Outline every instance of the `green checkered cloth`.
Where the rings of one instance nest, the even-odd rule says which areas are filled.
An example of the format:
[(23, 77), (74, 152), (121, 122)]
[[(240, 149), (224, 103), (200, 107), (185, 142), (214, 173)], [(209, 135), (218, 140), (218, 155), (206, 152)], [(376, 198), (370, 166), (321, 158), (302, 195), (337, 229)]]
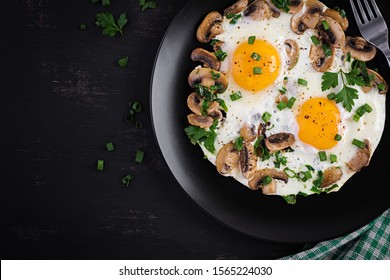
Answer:
[(321, 242), (314, 246), (306, 245), (306, 250), (297, 254), (281, 258), (284, 260), (390, 260), (390, 208), (380, 216), (369, 224), (345, 236), (330, 240)]

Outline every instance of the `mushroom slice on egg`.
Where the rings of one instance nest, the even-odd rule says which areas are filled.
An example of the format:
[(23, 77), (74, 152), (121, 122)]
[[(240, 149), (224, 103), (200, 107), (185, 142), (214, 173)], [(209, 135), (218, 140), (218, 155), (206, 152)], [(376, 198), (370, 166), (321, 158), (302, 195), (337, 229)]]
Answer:
[(250, 142), (246, 141), (244, 141), (242, 148), (240, 152), (240, 162), (239, 160), (240, 165), (240, 169), (242, 174), (244, 178), (248, 179), (252, 177), (254, 172), (256, 171), (257, 162), (257, 158), (254, 147)]
[(226, 16), (230, 14), (237, 14), (242, 12), (247, 6), (249, 2), (249, 0), (238, 0), (238, 1), (229, 7), (224, 10), (224, 15)]
[(251, 142), (255, 140), (257, 136), (254, 125), (245, 124), (240, 130), (240, 134), (243, 139), (247, 141)]
[(339, 23), (337, 23), (337, 21), (330, 17), (320, 17), (317, 27), (319, 31), (320, 35), (320, 37), (330, 45), (336, 48), (340, 48), (344, 46), (345, 42), (345, 34)]
[(346, 16), (343, 17), (339, 10), (328, 8), (321, 14), (324, 16), (333, 18), (334, 20), (338, 22), (343, 30), (344, 31), (348, 30), (349, 22)]
[(204, 99), (204, 98), (195, 92), (194, 92), (190, 94), (187, 99), (187, 104), (189, 108), (193, 113), (197, 115), (201, 115), (202, 106)]
[(346, 36), (345, 44), (343, 47), (343, 52), (346, 53), (350, 53), (352, 57), (365, 62), (372, 60), (375, 56), (377, 51), (375, 47), (367, 42), (364, 38), (357, 36), (356, 37)]
[(206, 15), (206, 16), (198, 28), (197, 31), (196, 35), (199, 42), (203, 43), (207, 43), (216, 36), (222, 33), (223, 29), (221, 23), (223, 19), (222, 15), (218, 12), (217, 11), (213, 11)]
[(239, 151), (235, 149), (233, 144), (231, 143), (226, 143), (220, 150), (216, 158), (216, 167), (218, 172), (223, 175), (229, 174), (230, 172), (238, 166), (239, 160)]
[(270, 7), (266, 1), (262, 0), (254, 0), (249, 6), (248, 5), (244, 11), (244, 16), (246, 16), (250, 17), (255, 20), (263, 20), (268, 19), (270, 18), (272, 13)]
[(228, 85), (228, 80), (225, 74), (210, 68), (195, 68), (190, 74), (188, 78), (189, 85), (194, 88), (196, 84), (201, 84), (201, 85), (209, 88), (214, 85), (217, 85), (221, 87), (216, 90), (216, 93), (223, 93), (226, 89)]
[(332, 54), (330, 56), (326, 56), (322, 45), (312, 45), (310, 51), (309, 55), (312, 67), (318, 72), (324, 72), (331, 68), (332, 65), (334, 60), (335, 55), (333, 50), (332, 49)]
[(191, 59), (194, 61), (198, 61), (202, 62), (204, 67), (208, 68), (208, 67), (213, 69), (215, 70), (219, 70), (220, 66), (220, 62), (215, 55), (215, 54), (204, 49), (200, 48), (197, 48), (193, 50), (191, 54)]
[(270, 8), (271, 12), (271, 16), (275, 18), (278, 18), (280, 15), (280, 10), (275, 6), (271, 0), (266, 0), (266, 1)]
[(371, 81), (371, 86), (362, 86), (362, 88), (363, 92), (367, 93), (371, 91), (374, 86), (377, 88), (378, 88), (378, 93), (381, 94), (386, 94), (388, 90), (388, 84), (380, 74), (371, 69), (367, 68), (367, 72), (370, 77), (371, 75), (375, 78)]
[(352, 158), (347, 164), (348, 167), (352, 170), (356, 172), (360, 171), (363, 168), (369, 165), (371, 154), (371, 149), (370, 145), (369, 140), (366, 139), (364, 142), (365, 145), (364, 148), (359, 148), (355, 155)]
[(208, 104), (207, 112), (208, 116), (212, 117), (214, 120), (217, 119), (219, 120), (223, 118), (222, 112), (219, 109), (219, 103), (217, 101), (213, 101)]
[(213, 117), (200, 115), (193, 114), (189, 114), (187, 117), (188, 121), (191, 125), (196, 126), (202, 128), (208, 128), (212, 126), (214, 121)]
[(338, 181), (339, 181), (343, 173), (341, 169), (337, 167), (330, 167), (325, 170), (323, 174), (324, 179), (321, 185), (320, 184), (320, 188), (325, 188), (334, 184)]
[(306, 29), (313, 29), (318, 25), (319, 18), (322, 13), (324, 6), (322, 3), (316, 0), (307, 0), (303, 9), (297, 13), (292, 16), (290, 22), (290, 26), (293, 31), (298, 34), (303, 34)]
[(293, 134), (289, 133), (282, 132), (282, 133), (273, 134), (265, 139), (265, 144), (269, 151), (273, 152), (277, 151), (282, 150), (289, 147), (295, 143), (295, 137)]
[(299, 57), (299, 47), (296, 41), (295, 41), (291, 39), (287, 39), (284, 43), (288, 60), (287, 59), (288, 70), (290, 70), (295, 67)]
[(269, 176), (270, 177), (274, 180), (275, 179), (283, 181), (286, 183), (288, 182), (288, 176), (283, 172), (279, 171), (275, 169), (268, 168), (264, 168), (266, 169), (257, 170), (254, 174), (253, 178), (248, 182), (249, 187), (253, 190), (257, 190), (264, 187), (262, 183), (265, 177)]
[(295, 14), (299, 12), (302, 8), (304, 3), (303, 4), (303, 0), (290, 0), (290, 4), (288, 6), (290, 10), (289, 11), (290, 14)]

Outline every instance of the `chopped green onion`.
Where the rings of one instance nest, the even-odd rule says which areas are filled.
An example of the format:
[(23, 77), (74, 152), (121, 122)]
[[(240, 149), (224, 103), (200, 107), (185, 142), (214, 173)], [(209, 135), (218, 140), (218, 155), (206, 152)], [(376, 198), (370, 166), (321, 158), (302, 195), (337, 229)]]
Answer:
[(298, 195), (306, 197), (308, 196), (308, 194), (303, 192), (298, 192), (297, 196)]
[(337, 184), (332, 185), (330, 188), (326, 188), (325, 191), (327, 193), (328, 193), (337, 188), (339, 188), (339, 185)]
[(82, 30), (86, 30), (87, 28), (88, 27), (84, 24), (80, 24), (79, 28)]
[(279, 92), (283, 94), (285, 94), (287, 91), (288, 90), (284, 87), (281, 88), (283, 89), (279, 89)]
[(310, 37), (312, 42), (313, 42), (314, 45), (319, 45), (320, 44), (320, 40), (315, 36), (312, 36)]
[(231, 19), (232, 20), (228, 23), (232, 24), (236, 24), (238, 19), (241, 18), (241, 14), (227, 14), (226, 17), (227, 19)]
[(234, 148), (239, 151), (241, 151), (243, 148), (243, 144), (244, 140), (243, 137), (239, 137), (235, 140), (234, 144)]
[(117, 62), (120, 67), (123, 68), (127, 66), (129, 59), (129, 57), (127, 56), (124, 57), (119, 59)]
[(228, 108), (224, 100), (220, 99), (215, 99), (215, 101), (217, 101), (224, 111), (227, 112), (228, 110)]
[(125, 175), (121, 180), (121, 183), (127, 187), (129, 186), (130, 181), (134, 179), (134, 175), (130, 174)]
[(142, 106), (140, 102), (134, 101), (136, 102), (130, 102), (129, 104), (130, 108), (134, 109), (134, 111), (138, 112), (138, 113), (142, 111)]
[(334, 138), (335, 141), (341, 141), (342, 140), (342, 136), (340, 134), (336, 134)]
[(331, 154), (330, 157), (330, 162), (333, 163), (337, 162), (338, 160), (337, 155), (333, 154)]
[(327, 160), (327, 156), (325, 152), (324, 151), (320, 151), (318, 154), (320, 159), (321, 162), (322, 160), (322, 162)]
[(287, 105), (287, 106), (290, 110), (292, 108), (296, 100), (296, 98), (292, 97), (288, 100)]
[(210, 86), (210, 91), (222, 90), (223, 89), (223, 85), (221, 84), (216, 84), (218, 85), (214, 85)]
[(254, 67), (253, 70), (253, 74), (256, 75), (262, 74), (262, 68), (260, 67)]
[(313, 184), (315, 188), (319, 188), (322, 184), (324, 180), (324, 175), (322, 171), (318, 171), (318, 176), (316, 180), (314, 180)]
[(361, 117), (359, 114), (355, 114), (353, 117), (353, 119), (355, 122), (359, 122), (359, 121)]
[(232, 96), (231, 94), (230, 97), (231, 101), (235, 101), (241, 99), (242, 97), (242, 95), (240, 91), (236, 92), (233, 92)]
[(287, 76), (283, 78), (283, 81), (286, 82), (288, 81), (288, 77)]
[(312, 176), (312, 175), (310, 171), (303, 171), (305, 172), (300, 172), (301, 177), (300, 175), (300, 177), (303, 182), (305, 182), (313, 177)]
[(305, 80), (301, 78), (298, 78), (298, 84), (303, 86), (307, 86), (308, 84), (309, 83)]
[(129, 113), (127, 114), (126, 114), (125, 118), (127, 122), (131, 122), (135, 119), (134, 118), (133, 114)]
[(296, 195), (286, 195), (288, 196), (283, 196), (284, 200), (289, 204), (293, 204), (292, 205), (296, 204)]
[(289, 168), (287, 167), (285, 168), (283, 169), (285, 170), (283, 170), (286, 175), (290, 178), (295, 178), (297, 176), (296, 172), (295, 172)]
[(256, 39), (256, 36), (250, 36), (248, 39), (248, 44), (252, 45), (252, 43), (253, 45)]
[(352, 144), (359, 148), (363, 149), (364, 147), (365, 149), (365, 143), (357, 139), (353, 139)]
[(97, 170), (102, 171), (104, 170), (104, 160), (98, 160), (97, 163)]
[(215, 39), (211, 39), (210, 44), (212, 46), (216, 45), (217, 43), (222, 42), (220, 40), (213, 38)]
[(264, 187), (265, 186), (271, 183), (273, 179), (272, 178), (272, 177), (268, 175), (264, 177), (261, 183)]
[(330, 27), (327, 21), (325, 19), (324, 21), (323, 19), (322, 24), (325, 30), (329, 30)]
[(305, 165), (306, 168), (310, 171), (314, 172), (316, 170), (310, 165)]
[(364, 106), (365, 109), (367, 113), (371, 113), (373, 110), (373, 108), (369, 105), (366, 103)]
[(381, 91), (385, 90), (386, 89), (386, 85), (383, 83), (381, 83), (377, 85), (378, 90)]
[(269, 122), (272, 115), (268, 112), (265, 112), (262, 116), (262, 120), (266, 123), (268, 123)]
[(351, 53), (349, 52), (348, 51), (346, 61), (349, 62), (351, 61)]
[(110, 0), (102, 0), (102, 6), (109, 6), (110, 4)]
[(136, 120), (135, 127), (138, 129), (142, 129), (143, 125), (143, 123), (142, 122), (138, 120), (137, 122)]
[(226, 56), (227, 58), (227, 53), (223, 51), (220, 49), (218, 50), (214, 53), (218, 60), (221, 61), (225, 60)]
[(142, 163), (144, 156), (144, 152), (140, 150), (138, 150), (136, 151), (135, 162), (140, 163)]
[(255, 52), (253, 52), (251, 56), (251, 58), (257, 61), (259, 61), (261, 59), (261, 55)]
[(217, 73), (216, 73), (212, 70), (211, 69), (212, 79), (215, 80), (216, 80), (220, 78), (221, 76), (221, 74)]
[(282, 109), (286, 108), (286, 103), (285, 103), (282, 101), (278, 103), (277, 108), (280, 110), (284, 110)]
[(332, 56), (332, 50), (328, 44), (323, 44), (322, 46), (325, 56), (325, 57), (329, 57)]
[(334, 100), (336, 97), (336, 93), (333, 92), (329, 94), (328, 93), (327, 98), (330, 100)]
[(108, 152), (114, 151), (114, 146), (112, 142), (108, 142), (110, 143), (106, 143), (106, 146), (105, 144), (107, 151), (110, 151)]

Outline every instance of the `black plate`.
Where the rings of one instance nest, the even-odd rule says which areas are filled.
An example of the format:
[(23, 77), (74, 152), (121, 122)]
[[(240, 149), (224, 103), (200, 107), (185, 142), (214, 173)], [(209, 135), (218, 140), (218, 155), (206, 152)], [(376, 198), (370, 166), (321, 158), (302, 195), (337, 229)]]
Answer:
[[(186, 105), (186, 99), (191, 90), (187, 82), (188, 73), (197, 65), (189, 59), (192, 49), (201, 45), (195, 38), (196, 29), (205, 15), (212, 10), (220, 11), (236, 1), (223, 1), (193, 0), (175, 17), (161, 44), (155, 63), (151, 87), (151, 112), (156, 137), (166, 162), (178, 182), (187, 193), (200, 207), (217, 220), (232, 229), (253, 237), (274, 242), (293, 243), (315, 242), (332, 238), (348, 233), (368, 223), (386, 210), (390, 205), (390, 191), (386, 177), (386, 164), (389, 153), (389, 128), (387, 124), (381, 142), (372, 159), (371, 165), (351, 178), (339, 192), (326, 195), (314, 195), (307, 197), (298, 197), (297, 205), (289, 205), (279, 196), (266, 196), (250, 190), (233, 179), (220, 176), (215, 168), (208, 160), (204, 160), (200, 147), (192, 145), (183, 131), (188, 124), (186, 118), (189, 111)], [(389, 82), (387, 63), (382, 54), (378, 54), (374, 63)], [(346, 10), (350, 20), (350, 27), (346, 33), (350, 35), (359, 35), (348, 4), (341, 7)], [(340, 6), (340, 1), (322, 1), (330, 7)]]

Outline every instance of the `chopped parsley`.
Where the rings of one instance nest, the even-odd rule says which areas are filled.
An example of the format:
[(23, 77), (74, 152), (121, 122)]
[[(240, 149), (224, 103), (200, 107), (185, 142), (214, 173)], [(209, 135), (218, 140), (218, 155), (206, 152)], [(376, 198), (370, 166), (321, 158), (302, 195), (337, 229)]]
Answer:
[(234, 148), (239, 151), (241, 151), (243, 148), (243, 143), (244, 141), (243, 136), (242, 138), (241, 136), (237, 138), (234, 143)]
[(288, 196), (283, 196), (284, 200), (289, 204), (293, 204), (292, 205), (296, 204), (296, 195), (286, 195)]
[(141, 10), (142, 12), (146, 10), (147, 9), (155, 9), (157, 7), (157, 3), (154, 1), (140, 0), (139, 3), (140, 8), (141, 6)]
[(241, 18), (241, 14), (227, 14), (226, 17), (227, 19), (231, 19), (229, 23), (232, 24), (236, 24), (237, 22), (237, 20)]
[(124, 185), (126, 185), (126, 187), (129, 187), (130, 182), (134, 179), (134, 175), (130, 174), (125, 175), (123, 178), (122, 176), (121, 183)]
[(117, 62), (119, 66), (119, 67), (123, 68), (127, 66), (129, 59), (129, 57), (127, 56), (124, 57), (119, 59)]
[(278, 8), (282, 10), (287, 13), (290, 11), (289, 5), (291, 5), (291, 1), (289, 0), (272, 0), (272, 3)]
[(218, 120), (214, 120), (214, 122), (212, 126), (207, 130), (199, 127), (193, 126), (188, 126), (185, 130), (186, 133), (190, 140), (192, 144), (203, 143), (206, 149), (212, 153), (216, 152), (215, 151), (215, 147), (214, 144), (217, 134), (215, 130), (216, 130), (218, 124)]
[(227, 53), (223, 51), (220, 49), (218, 50), (214, 53), (218, 60), (221, 61), (225, 60), (226, 56), (227, 58)]

